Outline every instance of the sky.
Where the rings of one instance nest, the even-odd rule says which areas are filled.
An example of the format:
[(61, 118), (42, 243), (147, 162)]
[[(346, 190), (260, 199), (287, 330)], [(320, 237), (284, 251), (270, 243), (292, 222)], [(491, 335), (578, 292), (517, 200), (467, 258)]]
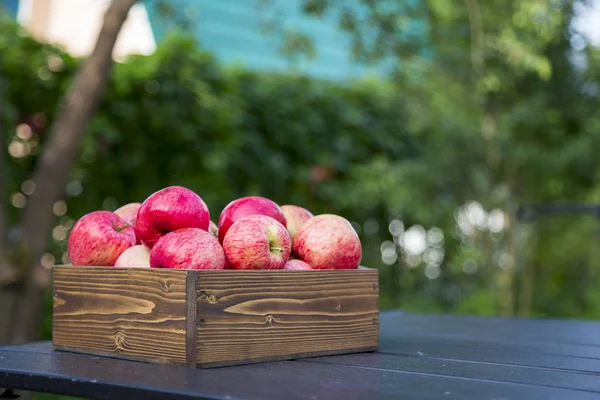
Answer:
[(592, 0), (590, 7), (583, 7), (581, 6), (576, 8), (577, 17), (573, 23), (575, 29), (579, 31), (589, 42), (591, 44), (595, 46), (600, 46), (600, 0)]

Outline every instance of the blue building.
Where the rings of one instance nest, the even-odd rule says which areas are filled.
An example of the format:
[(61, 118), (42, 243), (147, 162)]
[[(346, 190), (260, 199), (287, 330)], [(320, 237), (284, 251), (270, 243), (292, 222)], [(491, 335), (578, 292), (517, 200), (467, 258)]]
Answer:
[[(374, 68), (358, 64), (352, 60), (349, 36), (339, 30), (337, 15), (326, 15), (321, 19), (306, 15), (302, 9), (303, 0), (270, 0), (268, 5), (261, 5), (259, 0), (144, 0), (157, 43), (171, 29), (178, 28), (178, 22), (187, 22), (201, 45), (216, 56), (219, 61), (228, 64), (238, 64), (253, 68), (265, 70), (293, 70), (316, 77), (335, 80), (356, 77), (363, 77), (370, 74), (386, 74), (383, 67)], [(280, 53), (281, 35), (264, 33), (265, 22), (269, 19), (278, 23), (283, 31), (298, 32), (311, 38), (315, 52), (313, 58), (302, 57), (292, 60)], [(171, 15), (164, 17), (165, 9), (160, 6), (166, 3), (171, 11), (176, 11), (176, 19)]]
[[(396, 58), (387, 63), (380, 63), (376, 66), (364, 65), (353, 60), (349, 35), (339, 29), (339, 11), (336, 7), (321, 18), (307, 15), (302, 8), (307, 0), (140, 0), (145, 7), (154, 38), (158, 43), (172, 29), (189, 31), (195, 36), (202, 47), (213, 54), (224, 65), (238, 64), (251, 69), (300, 72), (317, 78), (340, 80), (351, 78), (362, 78), (372, 75), (383, 77), (388, 75), (389, 67), (398, 62)], [(290, 32), (308, 37), (314, 50), (311, 58), (303, 54), (292, 59), (281, 52), (283, 32)], [(402, 14), (401, 10), (419, 4), (419, 0), (382, 0), (378, 5), (393, 8), (393, 12)], [(424, 35), (426, 31), (424, 23), (406, 18), (411, 28), (411, 35)], [(0, 0), (0, 5), (16, 17), (20, 0)], [(352, 2), (354, 15), (359, 15), (366, 10), (356, 2)], [(276, 30), (265, 33), (265, 25), (273, 22)], [(58, 8), (62, 4), (58, 1), (52, 4)]]
[(13, 17), (16, 17), (18, 9), (19, 4), (19, 0), (0, 0), (0, 8), (1, 8), (8, 11)]

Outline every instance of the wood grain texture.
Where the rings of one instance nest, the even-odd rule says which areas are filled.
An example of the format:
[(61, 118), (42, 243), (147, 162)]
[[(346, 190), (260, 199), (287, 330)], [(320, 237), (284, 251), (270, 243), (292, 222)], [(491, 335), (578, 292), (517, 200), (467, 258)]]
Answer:
[(53, 280), (54, 295), (53, 344), (55, 349), (134, 360), (210, 367), (377, 350), (379, 340), (378, 275), (377, 270), (327, 271), (206, 271), (97, 267), (60, 266), (55, 268)]
[(186, 341), (187, 326), (186, 287), (188, 271), (102, 267), (59, 266), (54, 268), (53, 279), (53, 344), (55, 348), (86, 353), (165, 363), (187, 363)]
[(197, 280), (198, 274), (194, 271), (188, 271), (186, 279), (186, 360), (188, 365), (192, 366), (196, 366), (196, 354), (197, 350), (196, 315), (197, 311), (196, 292)]
[(378, 270), (274, 271), (227, 271), (199, 271), (197, 281), (197, 362), (200, 367), (231, 365), (243, 363), (376, 350), (379, 338), (378, 283)]

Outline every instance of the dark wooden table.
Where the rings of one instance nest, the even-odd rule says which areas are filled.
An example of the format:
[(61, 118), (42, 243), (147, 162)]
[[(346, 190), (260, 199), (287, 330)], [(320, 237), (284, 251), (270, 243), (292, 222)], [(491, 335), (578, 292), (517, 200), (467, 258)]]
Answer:
[(529, 320), (404, 314), (399, 312), (381, 313), (380, 352), (326, 357), (204, 370), (157, 365), (52, 351), (50, 343), (46, 342), (0, 348), (0, 387), (55, 393), (100, 399), (299, 399), (499, 399), (600, 399), (600, 323), (579, 321)]

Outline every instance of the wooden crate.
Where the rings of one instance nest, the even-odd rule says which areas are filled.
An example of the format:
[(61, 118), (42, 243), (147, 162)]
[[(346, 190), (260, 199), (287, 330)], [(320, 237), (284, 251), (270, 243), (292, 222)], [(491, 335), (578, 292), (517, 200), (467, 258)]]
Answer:
[(53, 270), (53, 344), (55, 349), (150, 362), (184, 364), (201, 367), (212, 367), (377, 350), (379, 341), (378, 270), (336, 270), (306, 271), (298, 270), (208, 271), (98, 267), (58, 266)]

